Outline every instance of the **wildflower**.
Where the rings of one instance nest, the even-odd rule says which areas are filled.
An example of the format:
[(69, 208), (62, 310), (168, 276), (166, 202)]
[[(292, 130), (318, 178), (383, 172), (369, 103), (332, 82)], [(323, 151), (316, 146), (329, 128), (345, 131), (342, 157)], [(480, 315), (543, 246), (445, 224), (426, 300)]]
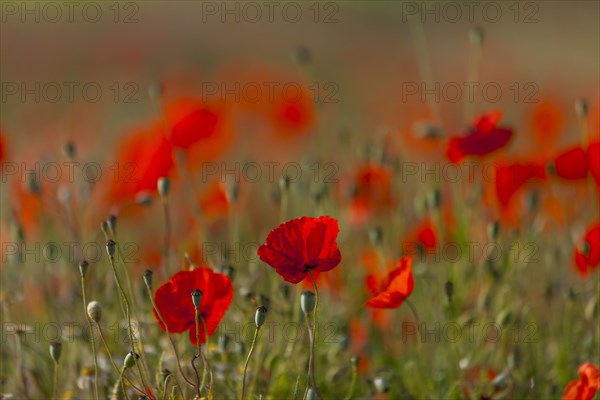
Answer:
[(389, 272), (386, 278), (380, 281), (373, 275), (368, 275), (366, 280), (369, 291), (374, 296), (363, 305), (367, 307), (380, 308), (399, 308), (405, 300), (410, 296), (414, 288), (414, 282), (412, 272), (412, 260), (408, 257), (402, 257), (398, 262), (395, 269)]
[(336, 240), (339, 230), (337, 220), (327, 216), (322, 216), (317, 218), (309, 217), (302, 217), (288, 221), (270, 232), (265, 243), (259, 247), (258, 254), (262, 261), (268, 264), (275, 269), (277, 273), (290, 283), (297, 283), (303, 280), (311, 270), (325, 272), (335, 268), (341, 261), (341, 255), (337, 245)]
[(589, 362), (586, 362), (580, 366), (578, 370), (579, 378), (570, 382), (565, 389), (562, 399), (565, 400), (590, 400), (593, 398), (600, 387), (600, 370), (594, 365)]
[(590, 227), (584, 236), (582, 243), (575, 248), (574, 253), (574, 262), (578, 272), (582, 277), (586, 277), (593, 269), (597, 268), (600, 263), (600, 224), (596, 223), (594, 226)]

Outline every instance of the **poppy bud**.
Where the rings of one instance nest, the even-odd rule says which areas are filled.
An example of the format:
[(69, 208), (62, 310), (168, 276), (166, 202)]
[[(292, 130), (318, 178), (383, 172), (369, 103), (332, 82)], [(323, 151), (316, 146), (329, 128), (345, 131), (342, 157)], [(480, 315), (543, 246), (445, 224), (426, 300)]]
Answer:
[(113, 240), (111, 239), (106, 242), (106, 246), (107, 252), (110, 258), (113, 258), (115, 254), (116, 248), (116, 242)]
[(170, 188), (170, 179), (167, 177), (162, 177), (158, 179), (157, 184), (157, 188), (158, 192), (163, 199), (169, 194)]
[(379, 226), (378, 226), (369, 230), (369, 238), (371, 242), (374, 246), (380, 245), (382, 243), (383, 237), (383, 229)]
[(149, 85), (148, 90), (149, 97), (154, 100), (160, 98), (164, 90), (164, 88), (162, 82), (154, 82)]
[(93, 301), (87, 304), (87, 313), (88, 315), (94, 322), (99, 323), (101, 319), (102, 313), (102, 308), (100, 303), (96, 301)]
[(58, 201), (62, 204), (68, 205), (70, 202), (72, 197), (71, 196), (71, 192), (68, 186), (61, 186), (58, 188), (57, 195)]
[(193, 303), (195, 309), (199, 309), (202, 300), (203, 292), (198, 289), (194, 289), (191, 294)]
[(442, 138), (445, 134), (443, 128), (439, 125), (435, 123), (427, 121), (417, 121), (413, 126), (413, 131), (416, 136), (422, 139), (437, 139)]
[(133, 367), (138, 359), (139, 359), (139, 355), (131, 351), (126, 354), (124, 361), (124, 368), (127, 369)]
[(488, 224), (487, 229), (488, 237), (493, 240), (496, 240), (499, 234), (500, 228), (500, 226), (499, 221), (493, 221)]
[(54, 342), (50, 343), (49, 351), (51, 356), (55, 363), (58, 363), (61, 355), (62, 349), (62, 344), (59, 342)]
[(228, 180), (226, 187), (226, 196), (229, 202), (232, 203), (236, 203), (238, 199), (239, 195), (239, 185), (237, 180), (237, 176), (236, 178), (232, 180)]
[(429, 209), (434, 210), (438, 209), (441, 203), (441, 193), (438, 187), (432, 191), (427, 194), (427, 204), (429, 208)]
[(259, 328), (264, 324), (266, 317), (267, 312), (267, 308), (263, 306), (256, 308), (255, 319), (255, 324), (257, 328)]
[(374, 384), (375, 388), (378, 393), (386, 393), (389, 391), (389, 387), (386, 379), (382, 377), (375, 377), (374, 380)]
[(282, 176), (279, 180), (279, 185), (281, 192), (287, 192), (288, 188), (289, 189), (291, 181), (289, 177), (286, 175), (284, 176)]
[(307, 314), (311, 313), (314, 310), (315, 306), (315, 296), (314, 292), (308, 290), (301, 293), (301, 308), (304, 313)]
[(449, 302), (451, 302), (453, 297), (454, 286), (452, 281), (447, 281), (445, 284), (445, 291)]
[(135, 197), (135, 201), (137, 205), (144, 206), (150, 206), (152, 203), (152, 197), (149, 193), (145, 192), (140, 192), (142, 193), (138, 193)]
[(304, 65), (308, 64), (311, 60), (311, 56), (310, 51), (306, 46), (302, 45), (300, 45), (295, 48), (292, 53), (292, 60), (296, 63), (300, 65)]
[(80, 261), (79, 266), (79, 270), (82, 277), (85, 277), (87, 271), (89, 267), (89, 263), (84, 259), (85, 260)]
[(145, 284), (150, 288), (152, 287), (153, 276), (153, 272), (151, 271), (152, 270), (146, 269), (143, 274), (143, 279)]
[(64, 147), (64, 151), (66, 156), (70, 159), (74, 159), (76, 155), (76, 150), (75, 143), (72, 141), (67, 141)]
[(101, 230), (105, 236), (108, 236), (109, 228), (108, 222), (105, 219), (101, 224)]
[(231, 339), (230, 336), (224, 334), (218, 336), (218, 347), (219, 351), (223, 353), (226, 352), (229, 346), (230, 340)]
[(483, 44), (484, 36), (484, 32), (482, 28), (480, 27), (475, 27), (470, 30), (469, 34), (469, 38), (472, 44), (479, 45)]
[(117, 216), (114, 214), (110, 214), (108, 218), (107, 219), (108, 226), (113, 233), (117, 232), (116, 231), (117, 220)]
[(308, 389), (306, 397), (306, 400), (313, 400), (317, 398), (317, 395), (315, 389), (313, 389), (312, 387)]
[(360, 357), (356, 356), (352, 356), (354, 357), (351, 357), (350, 361), (353, 369), (357, 369), (360, 362)]
[(576, 101), (575, 106), (575, 110), (577, 114), (580, 118), (584, 118), (587, 116), (588, 112), (588, 104), (586, 100), (581, 98)]

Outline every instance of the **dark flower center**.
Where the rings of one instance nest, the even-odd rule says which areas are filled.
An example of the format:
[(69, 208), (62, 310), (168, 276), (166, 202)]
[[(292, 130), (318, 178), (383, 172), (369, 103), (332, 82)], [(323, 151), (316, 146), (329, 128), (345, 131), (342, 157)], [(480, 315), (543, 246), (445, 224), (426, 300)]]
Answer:
[(316, 266), (314, 265), (305, 264), (304, 267), (307, 272), (316, 268)]

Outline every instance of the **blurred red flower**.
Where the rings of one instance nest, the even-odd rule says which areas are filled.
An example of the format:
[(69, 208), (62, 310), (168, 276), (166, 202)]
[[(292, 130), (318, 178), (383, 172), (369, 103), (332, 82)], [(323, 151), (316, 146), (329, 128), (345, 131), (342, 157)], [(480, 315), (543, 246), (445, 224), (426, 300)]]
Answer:
[(398, 262), (396, 268), (389, 272), (386, 278), (380, 280), (374, 275), (368, 275), (366, 278), (366, 283), (369, 290), (373, 296), (371, 299), (364, 303), (364, 306), (375, 308), (399, 308), (412, 292), (414, 288), (414, 282), (412, 272), (412, 260), (408, 257), (402, 257)]
[(546, 180), (547, 176), (545, 166), (540, 163), (531, 162), (523, 163), (517, 163), (506, 165), (501, 165), (497, 168), (495, 180), (496, 192), (497, 197), (502, 207), (508, 207), (513, 196), (527, 183), (538, 182)]
[(211, 136), (216, 132), (221, 117), (217, 108), (194, 98), (180, 98), (168, 104), (165, 108), (165, 117), (170, 127), (170, 139), (173, 146), (187, 149), (198, 142)]
[(599, 265), (600, 261), (600, 224), (596, 224), (589, 228), (583, 238), (582, 244), (575, 247), (574, 254), (574, 261), (578, 272), (582, 277), (586, 277), (589, 273)]
[(6, 145), (4, 135), (2, 130), (0, 128), (0, 163), (6, 160)]
[(562, 400), (591, 400), (595, 395), (600, 386), (600, 370), (594, 365), (587, 361), (578, 368), (579, 378), (568, 383), (563, 394)]
[(538, 151), (545, 152), (552, 148), (564, 127), (565, 116), (563, 110), (559, 104), (554, 100), (545, 99), (535, 104), (532, 111), (530, 125), (533, 136), (537, 144), (541, 145)]
[(355, 222), (359, 223), (367, 219), (370, 214), (387, 210), (393, 205), (392, 186), (392, 174), (391, 170), (383, 166), (376, 164), (368, 164), (359, 167), (345, 178), (341, 184), (341, 195), (350, 200), (350, 207), (351, 219)]
[[(233, 298), (233, 290), (230, 280), (226, 275), (214, 272), (207, 268), (196, 268), (189, 271), (180, 271), (173, 275), (169, 281), (158, 288), (155, 294), (156, 305), (170, 332), (177, 333), (189, 331), (189, 335), (191, 343), (197, 346), (195, 312), (191, 294), (193, 290), (198, 289), (203, 293), (200, 308), (200, 315), (205, 319), (208, 336), (212, 336), (229, 307)], [(201, 322), (199, 328), (201, 343), (205, 343), (207, 338)], [(166, 330), (155, 309), (154, 314), (162, 329)]]
[(503, 112), (497, 111), (493, 111), (483, 115), (476, 120), (466, 136), (455, 136), (450, 139), (446, 152), (447, 156), (451, 162), (456, 163), (468, 156), (484, 156), (493, 152), (507, 145), (513, 134), (512, 130), (508, 128), (497, 127), (497, 124), (501, 118)]
[(600, 142), (593, 142), (588, 145), (587, 151), (587, 157), (588, 167), (597, 185), (600, 189)]
[(230, 207), (230, 203), (225, 186), (223, 183), (218, 180), (214, 180), (209, 186), (206, 191), (202, 196), (200, 200), (201, 207), (204, 214), (209, 217), (225, 216), (228, 215)]
[(401, 248), (404, 255), (415, 255), (417, 252), (417, 246), (421, 246), (421, 248), (427, 252), (435, 249), (437, 245), (437, 234), (434, 226), (431, 220), (427, 219), (417, 226), (415, 230), (401, 243)]
[(335, 268), (341, 261), (341, 255), (336, 242), (339, 229), (337, 220), (327, 216), (322, 216), (317, 218), (309, 217), (302, 217), (288, 221), (270, 232), (265, 243), (259, 247), (258, 254), (261, 260), (275, 269), (277, 273), (290, 283), (297, 283), (303, 280), (310, 270), (325, 272)]
[(554, 166), (556, 175), (562, 178), (570, 180), (583, 179), (587, 177), (588, 168), (586, 151), (580, 146), (575, 146), (560, 153), (554, 160)]

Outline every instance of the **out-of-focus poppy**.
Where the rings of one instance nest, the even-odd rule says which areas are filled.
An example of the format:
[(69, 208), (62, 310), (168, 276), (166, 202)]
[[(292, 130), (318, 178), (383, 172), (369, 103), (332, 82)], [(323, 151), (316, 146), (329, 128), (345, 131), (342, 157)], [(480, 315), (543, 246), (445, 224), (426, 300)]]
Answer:
[(588, 145), (587, 151), (587, 162), (589, 170), (593, 177), (595, 181), (597, 186), (600, 187), (600, 142), (593, 142)]
[(133, 200), (135, 196), (141, 192), (147, 191), (152, 193), (156, 192), (158, 178), (168, 176), (174, 163), (172, 155), (172, 145), (164, 135), (164, 127), (160, 122), (137, 129), (123, 139), (118, 148), (116, 163), (112, 166), (113, 173), (106, 175), (110, 180), (109, 200), (115, 203)]
[(540, 145), (542, 145), (542, 150), (547, 150), (554, 144), (564, 127), (565, 116), (563, 110), (556, 102), (546, 99), (535, 104), (532, 111), (530, 123), (532, 133), (535, 141)]
[(429, 220), (424, 220), (402, 243), (402, 252), (406, 255), (415, 255), (418, 247), (427, 252), (435, 250), (437, 243), (437, 234), (433, 223)]
[(0, 163), (4, 162), (6, 158), (6, 144), (4, 136), (4, 134), (1, 128), (0, 129)]
[(341, 255), (336, 242), (339, 229), (337, 220), (327, 216), (315, 217), (302, 217), (288, 221), (270, 232), (265, 243), (259, 247), (258, 254), (261, 260), (275, 269), (277, 273), (290, 283), (297, 283), (303, 280), (311, 270), (326, 272), (336, 267), (341, 261)]
[(512, 198), (524, 185), (528, 183), (544, 181), (547, 177), (545, 166), (540, 163), (531, 162), (527, 163), (518, 163), (506, 165), (500, 165), (496, 170), (495, 184), (496, 188), (496, 194), (501, 206), (508, 207)]
[(383, 166), (376, 164), (368, 164), (359, 167), (354, 171), (343, 179), (340, 186), (341, 195), (349, 200), (350, 206), (351, 219), (355, 222), (359, 223), (367, 218), (371, 214), (387, 210), (393, 205), (392, 186), (392, 174), (391, 170)]
[(588, 167), (586, 151), (580, 146), (576, 146), (562, 152), (555, 158), (553, 163), (555, 172), (558, 177), (570, 180), (583, 179), (587, 177)]
[(494, 111), (485, 114), (476, 120), (466, 136), (455, 136), (450, 139), (447, 149), (446, 154), (451, 162), (457, 163), (467, 156), (484, 156), (493, 152), (507, 145), (513, 134), (511, 129), (503, 127), (496, 127), (503, 114), (499, 111)]
[(200, 201), (203, 214), (209, 217), (224, 216), (228, 214), (230, 206), (230, 202), (228, 197), (226, 188), (224, 184), (217, 179), (210, 184)]
[(596, 224), (591, 227), (588, 230), (585, 234), (580, 243), (577, 244), (574, 251), (574, 260), (577, 271), (582, 277), (586, 277), (593, 270), (598, 267), (600, 260), (600, 224)]
[[(216, 273), (209, 269), (200, 267), (189, 271), (180, 271), (173, 275), (170, 280), (157, 289), (155, 296), (155, 303), (170, 332), (177, 333), (189, 331), (189, 337), (192, 344), (197, 345), (195, 311), (191, 293), (198, 288), (202, 293), (200, 308), (200, 316), (204, 319), (209, 336), (213, 335), (231, 303), (233, 298), (233, 289), (229, 278), (225, 274)], [(202, 322), (199, 322), (199, 329), (200, 342), (205, 343), (207, 338)], [(162, 329), (167, 330), (155, 309), (154, 314)]]
[(600, 371), (596, 366), (589, 362), (586, 362), (580, 366), (578, 370), (579, 378), (568, 383), (562, 396), (562, 400), (591, 400), (593, 398), (600, 387)]
[(375, 308), (399, 308), (412, 292), (414, 288), (414, 282), (412, 272), (412, 260), (408, 257), (402, 257), (397, 264), (396, 268), (389, 272), (387, 276), (383, 279), (379, 279), (373, 275), (366, 276), (366, 283), (369, 290), (373, 296), (371, 299), (364, 303), (364, 306)]
[[(496, 370), (479, 366), (474, 366), (465, 370), (465, 375), (464, 379), (465, 383), (464, 392), (466, 398), (473, 398), (473, 391), (483, 384), (485, 388), (489, 386), (499, 374)], [(480, 400), (491, 399), (493, 394), (499, 392), (498, 388), (494, 387), (492, 393), (482, 394)]]
[(23, 230), (28, 237), (35, 236), (40, 228), (40, 217), (44, 208), (42, 199), (43, 197), (43, 188), (35, 184), (23, 182), (20, 180), (15, 180), (14, 185), (14, 189), (12, 192), (13, 200), (12, 202), (15, 206), (15, 213)]
[(293, 136), (304, 133), (315, 125), (316, 117), (316, 111), (311, 96), (312, 92), (302, 86), (294, 86), (294, 94), (288, 94), (289, 90), (281, 90), (274, 100), (270, 108), (269, 116), (278, 134), (284, 136)]
[(165, 116), (170, 129), (170, 139), (173, 146), (187, 149), (193, 145), (215, 134), (221, 117), (218, 108), (193, 98), (180, 98), (168, 104), (165, 108)]

